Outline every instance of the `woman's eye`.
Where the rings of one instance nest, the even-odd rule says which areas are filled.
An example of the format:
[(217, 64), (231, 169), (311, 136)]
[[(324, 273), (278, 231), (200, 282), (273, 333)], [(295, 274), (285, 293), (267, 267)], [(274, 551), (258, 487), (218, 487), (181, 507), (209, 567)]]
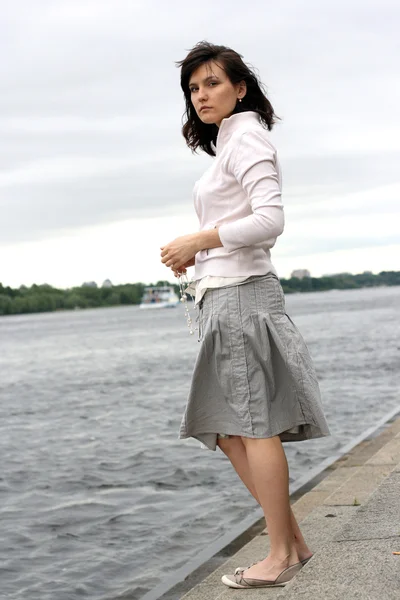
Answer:
[[(197, 88), (191, 87), (193, 88), (189, 88), (190, 92), (193, 93), (199, 90), (197, 89), (199, 88)], [(208, 85), (213, 86), (218, 84), (216, 83), (218, 82), (212, 81), (208, 83), (210, 84)]]

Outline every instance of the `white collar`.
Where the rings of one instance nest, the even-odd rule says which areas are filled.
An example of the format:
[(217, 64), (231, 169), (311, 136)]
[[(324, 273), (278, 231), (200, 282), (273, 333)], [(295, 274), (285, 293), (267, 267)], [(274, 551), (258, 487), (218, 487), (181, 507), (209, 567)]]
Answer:
[(231, 137), (234, 131), (241, 127), (245, 123), (253, 123), (257, 122), (260, 123), (260, 117), (258, 113), (254, 111), (246, 111), (244, 112), (236, 113), (227, 118), (222, 119), (219, 129), (217, 137), (216, 144), (217, 151), (218, 153)]

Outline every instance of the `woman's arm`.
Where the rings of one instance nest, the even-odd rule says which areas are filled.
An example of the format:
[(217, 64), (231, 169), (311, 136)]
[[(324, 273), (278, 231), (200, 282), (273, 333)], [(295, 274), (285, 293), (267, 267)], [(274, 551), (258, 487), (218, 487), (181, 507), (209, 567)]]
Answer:
[(223, 247), (219, 237), (217, 228), (210, 230), (206, 230), (191, 234), (179, 237), (161, 248), (161, 260), (167, 267), (171, 267), (173, 271), (176, 271), (189, 262), (194, 264), (193, 260), (196, 253), (204, 249), (219, 247)]
[(256, 131), (250, 131), (243, 134), (238, 142), (238, 146), (231, 163), (231, 169), (234, 176), (245, 192), (252, 210), (252, 214), (219, 227), (219, 237), (223, 246), (229, 251), (248, 246), (279, 236), (284, 230), (284, 217), (279, 178), (277, 170), (275, 151), (266, 138), (260, 133)]
[(203, 230), (194, 235), (198, 236), (197, 237), (197, 241), (198, 251), (208, 249), (215, 248), (223, 246), (219, 234), (219, 228), (218, 227), (208, 230)]

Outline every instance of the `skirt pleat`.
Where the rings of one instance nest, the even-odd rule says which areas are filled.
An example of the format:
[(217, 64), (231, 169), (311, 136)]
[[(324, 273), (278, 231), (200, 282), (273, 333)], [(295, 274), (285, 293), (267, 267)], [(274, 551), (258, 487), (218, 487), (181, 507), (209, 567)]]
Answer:
[(323, 412), (318, 381), (309, 351), (298, 329), (285, 311), (284, 294), (278, 277), (272, 272), (266, 275), (249, 277), (245, 282), (227, 287), (208, 289), (198, 307), (199, 335), (200, 343), (199, 352), (195, 363), (186, 407), (182, 420), (179, 438), (194, 437), (210, 450), (216, 450), (218, 435), (232, 435), (255, 438), (267, 438), (279, 435), (283, 442), (301, 441), (331, 435)]

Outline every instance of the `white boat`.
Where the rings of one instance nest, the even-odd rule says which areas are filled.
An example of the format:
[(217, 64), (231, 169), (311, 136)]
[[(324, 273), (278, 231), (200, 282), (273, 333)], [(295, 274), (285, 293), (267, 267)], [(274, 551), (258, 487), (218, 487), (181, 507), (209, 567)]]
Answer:
[(146, 286), (141, 300), (140, 309), (146, 309), (169, 308), (175, 307), (181, 302), (178, 296), (175, 292), (173, 286)]

